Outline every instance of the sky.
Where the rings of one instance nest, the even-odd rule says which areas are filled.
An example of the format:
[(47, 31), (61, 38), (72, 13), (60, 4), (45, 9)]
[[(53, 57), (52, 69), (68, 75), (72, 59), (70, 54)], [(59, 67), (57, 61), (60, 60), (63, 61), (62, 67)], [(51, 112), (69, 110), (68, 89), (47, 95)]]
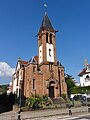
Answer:
[(65, 68), (65, 73), (73, 76), (79, 83), (79, 79), (78, 75), (80, 71), (84, 68), (84, 59), (87, 59), (88, 63), (90, 63), (90, 53), (89, 55), (90, 49), (90, 0), (0, 0), (0, 84), (6, 84), (12, 81), (12, 73), (13, 75), (17, 62), (19, 56), (22, 60), (24, 60), (28, 61), (32, 57), (38, 55), (38, 43), (37, 38), (36, 36), (39, 31), (44, 14), (45, 10), (44, 8), (44, 4), (47, 4), (47, 14), (54, 28), (59, 31), (56, 34), (56, 44), (57, 60), (61, 61), (62, 64)]

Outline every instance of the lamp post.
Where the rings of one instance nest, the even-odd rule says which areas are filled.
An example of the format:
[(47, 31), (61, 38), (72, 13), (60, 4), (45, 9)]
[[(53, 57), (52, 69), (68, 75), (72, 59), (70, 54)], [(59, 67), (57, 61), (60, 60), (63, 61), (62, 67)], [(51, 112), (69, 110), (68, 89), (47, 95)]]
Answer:
[(21, 114), (20, 116), (21, 111), (21, 107), (22, 95), (22, 80), (21, 78), (19, 85), (19, 106), (20, 108), (18, 112), (18, 119), (16, 120), (21, 120)]
[(58, 72), (59, 80), (59, 84), (60, 96), (61, 98), (61, 86), (60, 75), (60, 65), (58, 68)]

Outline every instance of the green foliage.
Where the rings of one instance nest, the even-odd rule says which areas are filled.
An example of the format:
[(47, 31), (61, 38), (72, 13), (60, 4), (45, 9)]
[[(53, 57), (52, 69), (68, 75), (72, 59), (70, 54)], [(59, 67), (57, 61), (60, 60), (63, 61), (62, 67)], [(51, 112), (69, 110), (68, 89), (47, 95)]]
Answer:
[(32, 108), (34, 109), (38, 107), (39, 107), (41, 101), (42, 101), (40, 97), (38, 96), (32, 97), (34, 96), (27, 98), (26, 101), (26, 105), (27, 105)]
[(78, 86), (74, 86), (76, 87), (71, 88), (71, 93), (74, 94), (86, 94), (84, 93), (89, 94), (90, 92), (90, 86), (84, 87)]
[(67, 95), (65, 94), (63, 94), (61, 95), (64, 100), (67, 100)]
[(51, 103), (52, 105), (52, 102), (50, 98), (46, 95), (43, 95), (42, 98), (42, 104), (46, 106), (50, 105)]
[(33, 95), (33, 96), (26, 99), (26, 105), (30, 107), (28, 108), (32, 108), (35, 109), (43, 106), (43, 105), (47, 106), (47, 105), (51, 104), (51, 102), (48, 97), (47, 95), (44, 95), (41, 97), (37, 95)]
[(7, 93), (7, 89), (8, 85), (3, 85), (1, 86), (0, 87), (0, 92), (3, 94)]
[(46, 103), (48, 102), (48, 96), (47, 95), (43, 95), (42, 97), (42, 101)]
[(73, 80), (73, 77), (67, 74), (65, 77), (65, 80), (67, 84), (67, 90), (68, 94), (71, 94), (71, 89), (72, 91), (73, 87), (75, 87), (75, 84)]

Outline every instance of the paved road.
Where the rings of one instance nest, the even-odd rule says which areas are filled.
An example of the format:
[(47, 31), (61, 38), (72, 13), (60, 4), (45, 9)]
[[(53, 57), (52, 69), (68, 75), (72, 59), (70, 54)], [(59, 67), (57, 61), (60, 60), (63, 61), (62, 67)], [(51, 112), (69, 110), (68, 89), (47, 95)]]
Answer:
[[(35, 118), (37, 117), (32, 117), (22, 118), (22, 120), (90, 120), (90, 113), (82, 113), (84, 114), (81, 113), (77, 114), (79, 113), (74, 113), (76, 114), (69, 116), (71, 115), (59, 115), (51, 116), (39, 117)], [(10, 114), (8, 114), (7, 117), (5, 116), (2, 117), (0, 114), (0, 120), (17, 120), (17, 117), (12, 114), (10, 118)]]
[[(89, 112), (86, 111), (88, 110), (87, 107), (78, 107), (76, 108), (71, 108), (72, 112), (72, 116), (69, 116), (68, 113), (68, 109), (67, 108), (61, 109), (52, 109), (42, 110), (34, 111), (22, 112), (21, 115), (22, 120), (68, 120), (69, 118), (72, 119), (71, 117), (77, 117), (73, 115), (77, 115), (75, 114), (79, 113), (83, 114), (82, 113), (84, 114)], [(0, 120), (17, 120), (17, 116), (18, 116), (16, 112), (10, 111), (12, 112), (8, 112), (0, 114)], [(65, 118), (59, 118), (61, 117), (67, 117)], [(87, 119), (81, 119), (84, 120), (89, 120)], [(60, 116), (63, 115), (65, 116)]]
[[(77, 115), (77, 114), (71, 116), (67, 115), (64, 115), (52, 116), (39, 118), (30, 119), (33, 120), (90, 120), (90, 114), (88, 113), (89, 114), (85, 113), (83, 115), (81, 114)], [(25, 120), (31, 120), (29, 119), (22, 119)]]

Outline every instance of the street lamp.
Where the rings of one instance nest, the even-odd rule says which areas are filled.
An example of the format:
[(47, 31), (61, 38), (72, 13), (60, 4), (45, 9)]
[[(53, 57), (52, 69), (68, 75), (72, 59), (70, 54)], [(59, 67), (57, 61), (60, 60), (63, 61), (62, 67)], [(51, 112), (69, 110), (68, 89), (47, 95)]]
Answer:
[(21, 120), (20, 115), (21, 111), (21, 107), (22, 95), (22, 79), (20, 79), (19, 86), (19, 106), (20, 108), (18, 112), (18, 120)]

